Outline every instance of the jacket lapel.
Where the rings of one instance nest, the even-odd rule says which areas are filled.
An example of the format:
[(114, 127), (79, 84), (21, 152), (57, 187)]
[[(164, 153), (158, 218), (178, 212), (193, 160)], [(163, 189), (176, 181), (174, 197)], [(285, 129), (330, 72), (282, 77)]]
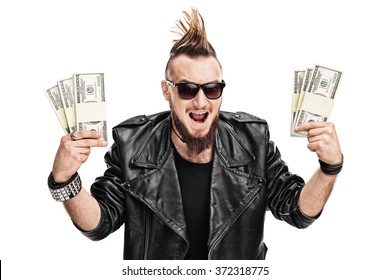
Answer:
[(240, 167), (247, 165), (255, 161), (255, 156), (243, 145), (238, 136), (230, 126), (224, 122), (220, 122), (216, 139), (211, 186), (211, 195), (210, 236), (209, 238), (211, 246), (217, 242), (227, 231), (233, 223), (248, 206), (251, 200), (260, 188), (258, 183), (259, 181), (257, 177), (244, 172)]
[(147, 173), (130, 181), (129, 192), (143, 202), (163, 220), (170, 227), (185, 239), (187, 239), (185, 221), (180, 189), (174, 158), (172, 144), (170, 139), (171, 121), (170, 117), (155, 126), (149, 134), (139, 150), (130, 162), (136, 166), (150, 169)]
[(144, 202), (158, 216), (170, 227), (185, 239), (187, 238), (184, 214), (180, 189), (173, 153), (171, 151), (170, 154), (161, 166), (161, 168), (151, 170), (148, 174), (140, 178), (137, 178), (131, 181), (129, 189), (133, 196)]

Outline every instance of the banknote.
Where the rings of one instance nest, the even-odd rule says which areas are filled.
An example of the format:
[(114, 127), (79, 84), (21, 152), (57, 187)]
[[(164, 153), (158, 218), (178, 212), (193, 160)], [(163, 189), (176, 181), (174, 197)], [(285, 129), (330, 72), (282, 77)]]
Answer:
[(299, 99), (291, 133), (292, 136), (300, 136), (305, 137), (307, 133), (303, 132), (298, 133), (293, 132), (294, 128), (304, 123), (311, 122), (322, 122), (327, 121), (331, 113), (339, 84), (341, 78), (342, 72), (337, 70), (318, 65), (317, 65), (310, 71), (306, 70), (303, 84)]
[(52, 106), (53, 110), (54, 110), (59, 121), (65, 133), (70, 133), (70, 131), (65, 113), (63, 104), (59, 90), (58, 85), (56, 85), (46, 90), (45, 91), (46, 94)]
[(104, 139), (107, 141), (107, 124), (104, 73), (77, 73), (66, 79), (58, 80), (57, 85), (45, 90), (47, 96), (65, 132), (70, 133), (79, 130), (92, 130), (99, 131)]
[(297, 111), (299, 98), (303, 84), (305, 74), (305, 70), (297, 70), (299, 71), (294, 71), (294, 88), (291, 103), (291, 113), (290, 130), (290, 134), (294, 136), (295, 136), (294, 127), (294, 122)]
[(104, 78), (104, 73), (78, 73), (73, 75), (73, 79), (75, 94), (76, 122), (77, 130), (92, 130), (99, 131), (104, 139), (107, 141), (107, 123), (105, 95)]
[[(296, 126), (296, 121), (297, 115), (298, 113), (305, 96), (305, 94), (309, 85), (311, 77), (313, 70), (313, 68), (307, 68), (307, 69), (303, 71), (298, 71), (301, 73), (298, 75), (302, 75), (302, 79), (300, 83), (300, 84), (297, 85), (297, 92), (296, 94), (294, 93), (292, 98), (296, 100), (295, 111), (293, 114), (294, 116), (290, 130), (290, 135), (292, 136), (296, 136), (301, 137), (302, 135), (298, 133), (295, 132), (294, 129)], [(294, 88), (296, 87), (294, 81)]]
[(311, 76), (312, 78), (313, 69), (311, 68), (307, 68), (304, 73), (304, 74), (301, 87), (298, 98), (297, 107), (297, 109), (298, 111), (302, 104), (310, 82)]
[(58, 81), (58, 86), (64, 109), (70, 132), (72, 132), (76, 131), (76, 111), (74, 97), (74, 86), (73, 77), (67, 79), (61, 80)]

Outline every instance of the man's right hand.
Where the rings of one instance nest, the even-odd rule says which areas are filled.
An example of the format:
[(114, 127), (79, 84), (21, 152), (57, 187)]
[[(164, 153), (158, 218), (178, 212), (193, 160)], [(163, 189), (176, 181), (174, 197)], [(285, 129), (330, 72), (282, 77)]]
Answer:
[(107, 141), (103, 140), (99, 132), (95, 131), (84, 130), (80, 130), (70, 134), (64, 135), (61, 139), (61, 141), (54, 160), (52, 173), (54, 181), (59, 184), (68, 181), (72, 175), (76, 173), (80, 167), (88, 158), (92, 147), (105, 147), (108, 145)]

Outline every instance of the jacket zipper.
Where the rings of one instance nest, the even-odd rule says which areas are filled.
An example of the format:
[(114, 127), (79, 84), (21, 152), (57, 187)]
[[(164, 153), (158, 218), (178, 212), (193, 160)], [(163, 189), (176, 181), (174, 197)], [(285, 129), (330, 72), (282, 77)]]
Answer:
[(150, 215), (147, 210), (145, 214), (145, 231), (144, 246), (144, 250), (143, 259), (145, 260), (149, 259), (147, 258), (148, 254), (149, 246), (149, 242), (151, 226), (151, 219)]
[[(144, 248), (143, 255), (143, 259), (146, 260), (148, 256), (149, 246), (150, 241), (151, 223), (151, 216), (149, 212), (149, 208), (148, 208), (146, 209), (145, 210), (145, 216), (144, 220), (145, 224), (144, 229), (145, 233), (144, 238), (144, 243), (143, 250)], [(127, 192), (130, 187), (130, 183), (128, 182), (126, 182), (122, 184), (122, 186)]]

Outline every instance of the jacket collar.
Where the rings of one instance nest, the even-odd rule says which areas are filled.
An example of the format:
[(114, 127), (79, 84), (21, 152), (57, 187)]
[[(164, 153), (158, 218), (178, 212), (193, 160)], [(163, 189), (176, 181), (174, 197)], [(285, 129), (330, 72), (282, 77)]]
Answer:
[[(135, 165), (146, 168), (160, 168), (165, 159), (168, 157), (172, 146), (171, 138), (171, 116), (169, 115), (166, 119), (157, 124), (150, 132), (147, 136), (144, 142), (131, 161)], [(220, 118), (216, 135), (214, 151), (220, 158), (226, 167), (236, 167), (245, 165), (255, 160), (255, 157), (246, 147), (232, 127), (224, 118)]]

